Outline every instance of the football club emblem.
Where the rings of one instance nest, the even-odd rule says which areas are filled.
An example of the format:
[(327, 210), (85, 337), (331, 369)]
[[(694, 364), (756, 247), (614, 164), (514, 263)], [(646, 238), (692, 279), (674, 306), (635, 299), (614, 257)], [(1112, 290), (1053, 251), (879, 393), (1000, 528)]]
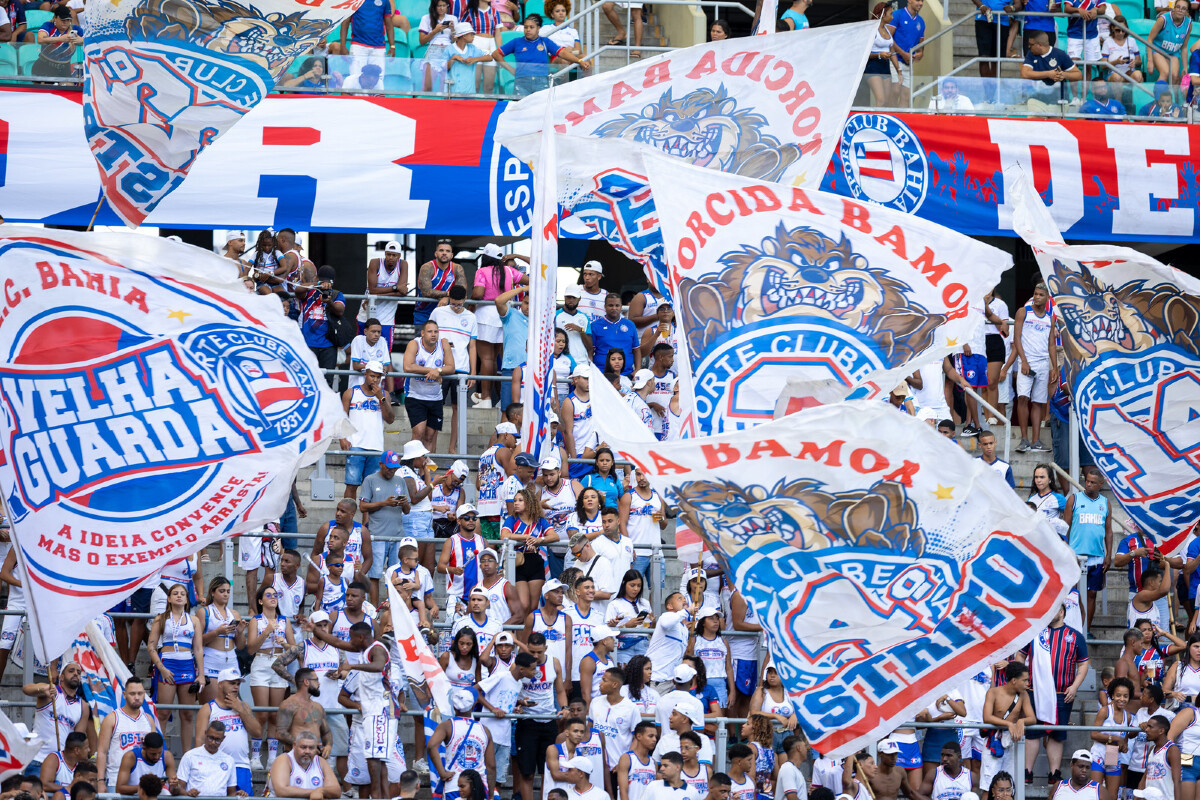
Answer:
[(926, 196), (929, 172), (925, 151), (909, 127), (892, 116), (883, 114), (858, 114), (849, 118), (842, 134), (839, 153), (843, 172), (853, 197), (913, 213), (920, 208)]

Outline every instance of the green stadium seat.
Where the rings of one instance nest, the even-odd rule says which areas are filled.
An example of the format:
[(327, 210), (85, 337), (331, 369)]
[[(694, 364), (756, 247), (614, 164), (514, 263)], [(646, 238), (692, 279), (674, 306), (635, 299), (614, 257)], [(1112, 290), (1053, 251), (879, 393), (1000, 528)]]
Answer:
[(536, 13), (545, 17), (547, 17), (544, 6), (544, 0), (527, 0), (524, 6), (524, 14)]
[(26, 44), (19, 48), (18, 53), (18, 61), (20, 68), (20, 73), (27, 76), (32, 75), (32, 64), (37, 61), (40, 54), (41, 46), (34, 44)]
[(38, 30), (46, 23), (51, 21), (53, 17), (52, 11), (34, 10), (27, 10), (26, 15), (27, 31), (32, 32)]

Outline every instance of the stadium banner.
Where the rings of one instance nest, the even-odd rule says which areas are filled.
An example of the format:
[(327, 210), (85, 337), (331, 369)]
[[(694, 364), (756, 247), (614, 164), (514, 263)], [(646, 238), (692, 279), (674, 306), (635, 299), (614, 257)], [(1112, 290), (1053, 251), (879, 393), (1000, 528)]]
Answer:
[[(357, 8), (358, 3), (321, 0), (138, 0), (127, 3), (94, 3), (84, 8), (84, 127), (109, 206), (129, 227), (136, 227), (168, 195), (183, 183), (201, 153), (265, 98), (295, 59), (323, 44), (329, 31)], [(46, 63), (53, 48), (43, 48), (33, 74)], [(64, 66), (70, 75), (69, 55)]]
[(1011, 177), (1021, 191), (1014, 220), (1024, 240), (1030, 244), (1055, 304), (1072, 401), (1084, 443), (1117, 499), (1139, 529), (1153, 536), (1167, 553), (1182, 549), (1200, 515), (1200, 281), (1137, 251), (1119, 246), (1066, 246), (1042, 200), (1021, 175)]
[(1029, 509), (997, 474), (924, 423), (879, 401), (855, 401), (804, 410), (750, 430), (676, 442), (633, 442), (608, 439), (620, 457), (634, 463), (703, 539), (761, 619), (772, 659), (796, 708), (799, 724), (814, 749), (831, 759), (847, 756), (909, 720), (965, 676), (977, 673), (1030, 641), (1047, 624), (1080, 574), (1074, 554), (1042, 517)]
[(404, 687), (411, 686), (418, 700), (422, 700), (427, 708), (436, 708), (442, 715), (449, 716), (453, 713), (449, 699), (452, 686), (439, 662), (412, 617), (410, 606), (405, 601), (395, 583), (396, 565), (388, 569), (385, 575), (393, 635), (398, 651), (404, 655), (404, 659), (391, 659), (391, 671), (392, 689), (399, 697), (404, 698)]
[(918, 364), (937, 360), (962, 347), (978, 323), (969, 307), (993, 288), (1013, 262), (1009, 254), (937, 224), (901, 212), (833, 195), (701, 169), (656, 155), (645, 157), (669, 264), (676, 317), (686, 343), (690, 363), (680, 364), (684, 405), (694, 410), (699, 436), (752, 427), (771, 419), (790, 376), (813, 381), (830, 379), (851, 387), (884, 371), (902, 369), (892, 385)]
[(258, 529), (282, 515), (298, 468), (318, 460), (331, 439), (350, 429), (338, 397), (329, 388), (298, 327), (287, 321), (276, 298), (249, 293), (225, 260), (203, 250), (164, 239), (125, 232), (87, 234), (4, 225), (0, 235), (0, 486), (9, 511), (35, 650), (43, 664), (65, 651), (86, 623), (124, 598), (164, 565), (229, 536)]
[[(187, 180), (149, 215), (144, 224), (172, 228), (292, 228), (302, 231), (384, 231), (509, 237), (529, 234), (532, 216), (532, 173), (529, 164), (496, 143), (492, 130), (505, 103), (440, 99), (292, 95), (268, 97), (198, 159)], [(1044, 192), (1052, 180), (1055, 219), (1067, 236), (1096, 241), (1160, 241), (1190, 243), (1200, 234), (1200, 126), (1139, 124), (1116, 121), (1011, 119), (964, 115), (851, 114), (831, 161), (821, 172), (823, 190), (901, 208), (936, 221), (954, 220), (957, 231), (977, 236), (1010, 235), (1014, 199), (1003, 170), (1021, 163)], [(0, 91), (0, 205), (7, 221), (87, 226), (95, 212), (101, 184), (81, 124), (80, 93), (3, 87)], [(603, 215), (608, 202), (637, 192), (617, 170), (590, 206)], [(632, 231), (654, 207), (615, 204)], [(96, 225), (120, 225), (121, 221), (105, 203), (97, 214)], [(563, 218), (563, 237), (596, 237), (592, 231), (575, 229)], [(570, 155), (559, 143), (560, 166)]]
[(18, 729), (5, 712), (0, 711), (0, 781), (21, 773), (28, 764), (33, 761), (41, 747), (41, 740)]
[[(491, 131), (502, 104), (483, 101), (293, 95), (268, 98), (200, 157), (187, 180), (149, 215), (144, 224), (176, 228), (293, 228), (300, 231), (387, 231), (457, 235), (516, 236), (529, 231), (532, 211), (531, 169), (494, 143)], [(0, 89), (0, 203), (7, 221), (87, 226), (96, 208), (100, 185), (94, 161), (81, 127), (80, 93)], [(121, 221), (105, 203), (97, 214), (96, 225), (121, 225)]]

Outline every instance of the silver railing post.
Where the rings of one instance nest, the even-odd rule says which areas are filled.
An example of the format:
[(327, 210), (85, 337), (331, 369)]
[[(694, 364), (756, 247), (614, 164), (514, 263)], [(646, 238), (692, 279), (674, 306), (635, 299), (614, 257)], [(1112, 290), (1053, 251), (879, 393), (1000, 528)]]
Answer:
[(1024, 776), (1026, 767), (1025, 760), (1025, 742), (1023, 738), (1021, 741), (1012, 743), (1015, 750), (1015, 773), (1013, 776), (1013, 782), (1016, 790), (1015, 794), (1016, 800), (1025, 800), (1026, 793)]
[[(29, 684), (33, 682), (33, 652), (31, 646), (31, 637), (30, 628), (27, 616), (22, 618), (22, 650), (23, 658), (22, 671), (24, 684)], [(31, 731), (34, 723), (34, 708), (26, 707), (23, 712), (26, 725)]]
[(716, 735), (716, 771), (724, 773), (727, 767), (728, 733), (728, 726), (725, 724), (718, 724)]
[(655, 609), (662, 608), (663, 599), (663, 588), (665, 584), (665, 560), (661, 548), (656, 547), (652, 552), (650, 563), (651, 600)]
[(465, 378), (458, 378), (457, 383), (457, 395), (456, 399), (458, 423), (456, 448), (459, 453), (467, 453), (467, 424), (468, 420), (467, 409), (468, 390)]

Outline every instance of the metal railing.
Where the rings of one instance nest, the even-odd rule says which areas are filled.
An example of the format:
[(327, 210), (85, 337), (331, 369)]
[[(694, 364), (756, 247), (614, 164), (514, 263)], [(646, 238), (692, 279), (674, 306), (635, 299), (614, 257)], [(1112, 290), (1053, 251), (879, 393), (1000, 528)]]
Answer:
[(1002, 413), (988, 402), (971, 386), (966, 385), (962, 387), (963, 391), (975, 400), (977, 404), (977, 412), (980, 416), (981, 427), (985, 430), (990, 430), (990, 424), (986, 418), (982, 416), (982, 409), (992, 414), (995, 419), (1003, 422), (1004, 432), (1004, 460), (1010, 463), (1011, 430), (1011, 421), (1007, 414)]

